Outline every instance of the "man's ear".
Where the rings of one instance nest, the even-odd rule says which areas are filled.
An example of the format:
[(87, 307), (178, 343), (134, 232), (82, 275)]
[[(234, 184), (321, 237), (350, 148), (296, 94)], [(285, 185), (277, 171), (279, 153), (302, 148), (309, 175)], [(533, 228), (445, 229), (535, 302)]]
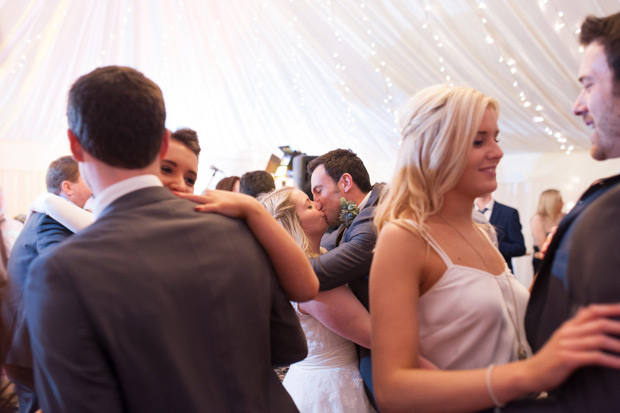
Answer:
[(69, 181), (65, 180), (66, 181), (62, 181), (61, 185), (61, 189), (67, 196), (71, 197), (73, 193), (72, 189), (71, 184)]
[(77, 138), (73, 132), (69, 129), (68, 128), (67, 133), (70, 145), (71, 152), (74, 158), (77, 162), (83, 162), (84, 160), (83, 154), (83, 150)]
[(165, 129), (165, 133), (162, 137), (162, 142), (159, 154), (159, 158), (160, 160), (164, 158), (167, 153), (169, 146), (170, 139), (171, 133), (169, 129)]
[(339, 182), (342, 186), (343, 190), (345, 193), (349, 191), (352, 188), (353, 184), (353, 180), (351, 175), (347, 173), (344, 173), (341, 177), (339, 181)]

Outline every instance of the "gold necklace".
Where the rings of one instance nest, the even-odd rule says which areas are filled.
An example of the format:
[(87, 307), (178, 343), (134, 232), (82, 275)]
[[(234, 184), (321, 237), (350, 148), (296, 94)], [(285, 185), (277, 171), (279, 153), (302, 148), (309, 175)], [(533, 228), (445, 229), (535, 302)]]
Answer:
[(515, 332), (518, 344), (518, 359), (523, 360), (527, 358), (527, 352), (521, 340), (521, 332), (519, 324), (519, 316), (517, 303), (512, 284), (506, 273), (506, 277), (512, 296), (515, 313), (515, 318), (514, 320), (503, 291), (499, 282), (498, 276), (493, 275), (490, 270), (490, 268), (482, 255), (469, 241), (455, 226), (450, 223), (441, 215), (437, 214), (440, 219), (454, 230), (461, 238), (478, 256), (486, 267), (488, 273), (493, 276), (498, 284), (498, 287), (510, 320)]
[[(482, 255), (469, 241), (456, 227), (443, 218), (443, 216), (439, 214), (436, 215), (440, 218), (440, 219), (454, 230), (461, 238), (478, 256), (484, 265), (487, 270), (487, 272), (491, 273), (490, 268), (486, 261)], [(473, 226), (473, 221), (472, 224)]]
[(527, 358), (527, 352), (521, 340), (521, 333), (519, 323), (519, 314), (516, 299), (512, 285), (507, 273), (504, 271), (506, 276), (506, 280), (509, 286), (511, 293), (513, 301), (515, 312), (515, 317), (514, 321), (509, 307), (500, 284), (498, 277), (494, 277), (498, 283), (498, 287), (502, 296), (507, 312), (516, 334), (518, 343), (518, 351), (517, 355), (519, 360), (523, 360)]

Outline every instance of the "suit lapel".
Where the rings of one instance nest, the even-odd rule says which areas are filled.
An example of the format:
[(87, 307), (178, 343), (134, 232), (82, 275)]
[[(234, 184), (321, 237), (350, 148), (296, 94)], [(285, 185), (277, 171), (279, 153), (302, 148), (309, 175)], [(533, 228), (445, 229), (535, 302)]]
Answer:
[[(381, 193), (382, 194), (385, 184), (380, 183), (373, 185), (368, 200), (364, 206), (360, 210), (360, 212), (369, 207), (374, 207), (378, 204)], [(342, 225), (338, 228), (336, 239), (334, 246), (336, 247), (339, 246), (342, 240), (348, 229), (349, 228)], [(351, 223), (352, 226), (357, 218), (357, 215)]]

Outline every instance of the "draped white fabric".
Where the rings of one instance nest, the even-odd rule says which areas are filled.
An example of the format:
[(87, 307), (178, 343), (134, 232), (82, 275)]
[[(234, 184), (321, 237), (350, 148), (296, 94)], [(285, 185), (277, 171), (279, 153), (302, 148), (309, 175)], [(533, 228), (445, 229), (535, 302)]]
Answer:
[[(197, 129), (203, 149), (198, 191), (222, 178), (221, 172), (212, 178), (211, 163), (229, 175), (264, 168), (271, 153), (281, 155), (277, 146), (288, 145), (297, 150), (317, 155), (338, 147), (353, 148), (366, 163), (374, 181), (389, 179), (399, 140), (397, 113), (406, 99), (421, 88), (441, 82), (470, 85), (500, 100), (501, 145), (507, 154), (535, 153), (560, 154), (588, 149), (588, 129), (570, 111), (580, 88), (576, 78), (581, 56), (576, 31), (586, 14), (606, 15), (620, 10), (619, 0), (485, 0), (121, 0), (99, 1), (59, 0), (0, 0), (0, 184), (4, 189), (8, 210), (23, 210), (44, 183), (32, 184), (33, 170), (40, 176), (52, 159), (67, 153), (65, 105), (68, 88), (77, 77), (101, 65), (117, 64), (135, 67), (157, 82), (165, 93), (169, 129), (185, 126)], [(544, 183), (533, 184), (528, 171), (519, 185), (532, 185), (526, 197), (534, 203)], [(551, 167), (547, 170), (558, 177), (548, 181), (558, 183), (565, 171)], [(511, 177), (525, 164), (506, 162), (516, 170), (505, 171)], [(515, 192), (502, 200), (518, 203)]]

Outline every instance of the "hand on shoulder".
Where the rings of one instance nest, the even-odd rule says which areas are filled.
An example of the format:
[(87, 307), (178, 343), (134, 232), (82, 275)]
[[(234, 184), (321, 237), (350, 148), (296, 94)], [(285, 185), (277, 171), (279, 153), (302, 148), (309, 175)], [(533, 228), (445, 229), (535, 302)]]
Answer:
[(251, 196), (244, 194), (220, 190), (207, 190), (204, 195), (197, 195), (173, 192), (179, 197), (201, 204), (195, 207), (196, 210), (202, 212), (213, 212), (233, 218), (245, 219), (254, 212), (261, 211), (265, 209), (256, 199)]

